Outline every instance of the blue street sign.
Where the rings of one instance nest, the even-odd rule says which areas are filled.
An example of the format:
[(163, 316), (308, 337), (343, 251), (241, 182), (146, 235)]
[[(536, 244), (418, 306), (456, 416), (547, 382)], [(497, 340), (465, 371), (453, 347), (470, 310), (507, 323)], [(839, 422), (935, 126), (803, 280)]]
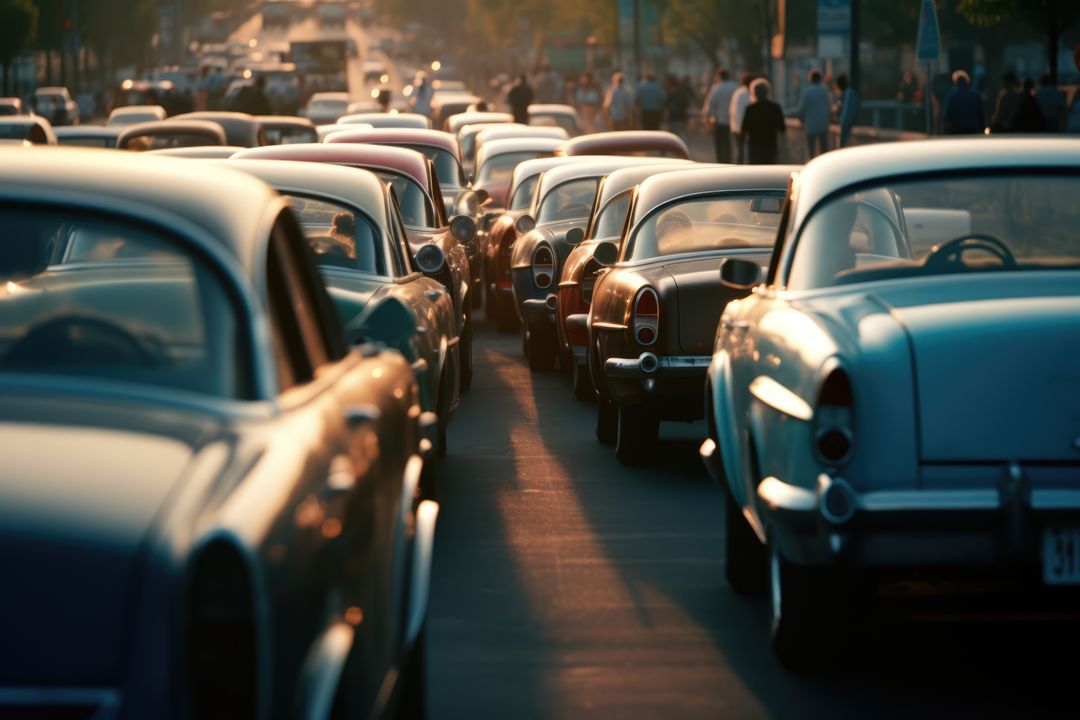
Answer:
[(919, 61), (933, 61), (939, 58), (941, 51), (940, 43), (941, 39), (936, 6), (933, 0), (922, 0), (920, 12), (920, 18), (916, 49), (916, 56)]

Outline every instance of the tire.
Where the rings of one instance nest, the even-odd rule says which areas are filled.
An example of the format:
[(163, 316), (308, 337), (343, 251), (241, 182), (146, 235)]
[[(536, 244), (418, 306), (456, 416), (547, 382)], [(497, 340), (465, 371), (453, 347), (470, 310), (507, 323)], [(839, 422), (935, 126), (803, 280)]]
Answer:
[(745, 594), (759, 591), (765, 588), (769, 566), (767, 552), (743, 515), (729, 488), (725, 487), (725, 576), (729, 584), (737, 594)]
[(597, 394), (587, 367), (586, 365), (572, 361), (571, 366), (571, 375), (573, 391), (575, 398), (584, 402), (590, 402), (596, 400)]
[(628, 466), (638, 466), (644, 464), (651, 456), (658, 438), (659, 423), (655, 415), (647, 408), (640, 406), (632, 406), (626, 407), (618, 406), (615, 448), (616, 455), (621, 464)]
[(426, 713), (426, 623), (418, 635), (402, 668), (398, 679), (397, 700), (397, 707), (394, 717), (398, 720), (424, 720)]
[(468, 391), (471, 387), (473, 379), (473, 328), (472, 317), (471, 312), (466, 315), (465, 326), (461, 337), (459, 353), (460, 363), (460, 391), (463, 393)]
[(811, 662), (816, 638), (815, 628), (820, 627), (823, 619), (816, 611), (818, 604), (814, 601), (818, 596), (814, 588), (815, 573), (811, 568), (799, 567), (785, 560), (775, 545), (770, 543), (768, 556), (770, 629), (771, 643), (774, 651), (783, 666), (789, 670), (796, 671), (806, 670)]
[(523, 327), (524, 340), (525, 344), (523, 348), (531, 370), (536, 371), (549, 371), (554, 369), (557, 356), (553, 334), (545, 330), (530, 330)]

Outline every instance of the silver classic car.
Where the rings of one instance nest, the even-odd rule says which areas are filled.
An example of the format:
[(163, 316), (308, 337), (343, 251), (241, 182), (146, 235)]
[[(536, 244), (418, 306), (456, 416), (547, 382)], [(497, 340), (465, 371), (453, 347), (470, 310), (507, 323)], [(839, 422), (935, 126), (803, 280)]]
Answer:
[[(736, 591), (768, 582), (774, 647), (784, 662), (807, 662), (830, 612), (852, 607), (848, 594), (869, 577), (972, 573), (1054, 588), (1080, 585), (1080, 220), (1080, 141), (1060, 139), (975, 139), (880, 145), (836, 152), (815, 159), (793, 178), (775, 251), (763, 281), (754, 262), (726, 268), (725, 283), (754, 290), (747, 298), (728, 304), (717, 329), (706, 394), (709, 436), (700, 449), (706, 464), (728, 493), (726, 575)], [(919, 218), (918, 244), (909, 218)]]
[(436, 503), (417, 500), (424, 454), (416, 385), (407, 362), (397, 353), (347, 349), (330, 299), (311, 262), (301, 231), (284, 198), (256, 178), (207, 164), (105, 150), (0, 150), (0, 572), (4, 589), (0, 596), (0, 715), (7, 717), (202, 718), (368, 717), (422, 704), (422, 642)]

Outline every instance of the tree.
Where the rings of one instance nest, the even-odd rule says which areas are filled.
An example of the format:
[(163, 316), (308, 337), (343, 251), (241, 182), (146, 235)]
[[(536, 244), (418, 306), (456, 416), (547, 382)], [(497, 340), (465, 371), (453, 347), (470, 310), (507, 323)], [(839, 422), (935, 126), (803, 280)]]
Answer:
[(664, 24), (667, 31), (674, 40), (695, 43), (710, 59), (714, 65), (719, 65), (721, 51), (734, 49), (739, 55), (743, 67), (752, 68), (761, 66), (765, 59), (763, 52), (773, 33), (774, 19), (774, 0), (672, 0), (668, 4)]
[(12, 63), (33, 41), (36, 33), (37, 11), (31, 0), (0, 0), (0, 64), (3, 70), (3, 81), (2, 86), (5, 94), (10, 93), (13, 85), (10, 69)]
[(1067, 29), (1080, 21), (1080, 4), (1075, 0), (959, 0), (956, 10), (973, 26), (983, 28), (996, 27), (1016, 23), (1024, 24), (1042, 35), (1046, 42), (1048, 69), (1054, 83), (1058, 78), (1058, 59), (1061, 37)]

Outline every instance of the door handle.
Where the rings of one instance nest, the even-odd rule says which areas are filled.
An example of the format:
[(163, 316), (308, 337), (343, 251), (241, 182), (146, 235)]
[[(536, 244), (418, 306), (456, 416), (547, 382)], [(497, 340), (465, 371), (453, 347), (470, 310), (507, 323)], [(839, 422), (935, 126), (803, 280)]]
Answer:
[(443, 294), (441, 290), (430, 290), (425, 293), (430, 300), (435, 301), (441, 298)]
[(364, 403), (352, 405), (346, 408), (345, 413), (346, 421), (350, 427), (356, 427), (377, 422), (381, 416), (381, 410), (378, 406), (371, 404)]

